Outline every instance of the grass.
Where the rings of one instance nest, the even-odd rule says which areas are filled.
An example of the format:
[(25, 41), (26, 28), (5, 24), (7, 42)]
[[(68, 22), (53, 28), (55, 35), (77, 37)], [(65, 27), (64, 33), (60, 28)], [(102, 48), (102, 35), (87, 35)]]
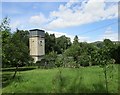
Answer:
[[(37, 69), (26, 71), (20, 71), (18, 72), (16, 77), (14, 80), (12, 79), (11, 78), (13, 74), (13, 72), (7, 71), (2, 73), (3, 79), (3, 85), (2, 92), (5, 93), (60, 93), (58, 92), (69, 93), (104, 93), (106, 92), (105, 85), (105, 81), (103, 71), (103, 69), (98, 66), (90, 66), (92, 67), (88, 67), (74, 68), (63, 68), (45, 69)], [(112, 72), (109, 69), (108, 72), (108, 87), (109, 93), (117, 93), (118, 91), (118, 65), (114, 65), (114, 68)]]

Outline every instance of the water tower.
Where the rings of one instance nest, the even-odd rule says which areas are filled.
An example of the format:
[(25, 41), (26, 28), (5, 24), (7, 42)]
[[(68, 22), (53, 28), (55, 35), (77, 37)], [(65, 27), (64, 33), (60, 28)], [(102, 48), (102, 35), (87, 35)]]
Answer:
[(45, 31), (43, 30), (35, 29), (31, 29), (33, 30), (29, 30), (30, 32), (29, 44), (30, 54), (34, 60), (34, 62), (39, 61), (42, 59), (43, 55), (45, 55), (45, 37), (44, 39), (45, 35)]

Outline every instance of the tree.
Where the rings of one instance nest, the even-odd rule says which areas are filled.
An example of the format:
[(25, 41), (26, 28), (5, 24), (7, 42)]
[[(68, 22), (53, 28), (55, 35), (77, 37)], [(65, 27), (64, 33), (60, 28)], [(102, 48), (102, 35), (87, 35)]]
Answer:
[(45, 36), (45, 53), (47, 54), (53, 51), (54, 51), (56, 42), (56, 39), (54, 34), (50, 34), (50, 36), (46, 31)]
[(7, 18), (3, 19), (3, 20), (0, 26), (0, 30), (2, 34), (2, 59), (3, 59), (2, 61), (3, 67), (8, 66), (6, 67), (10, 66), (9, 67), (13, 66), (16, 67), (15, 72), (13, 76), (13, 78), (14, 78), (17, 72), (18, 66), (23, 66), (27, 64), (31, 61), (32, 61), (32, 59), (29, 54), (28, 43), (28, 36), (29, 32), (27, 31), (20, 30), (16, 29), (18, 30), (12, 34), (10, 33), (9, 20), (10, 19)]
[(74, 38), (73, 44), (78, 44), (79, 42), (79, 40), (77, 34)]
[(9, 31), (9, 33), (11, 29), (9, 23), (10, 25), (10, 19), (7, 17), (5, 17), (2, 21), (1, 25), (0, 26), (0, 31)]
[(46, 31), (45, 36), (45, 52), (46, 54), (50, 52), (50, 43), (49, 45), (50, 41), (50, 37), (48, 33)]
[(113, 42), (109, 39), (104, 39), (103, 44), (104, 42), (104, 45), (110, 48), (113, 47)]
[(85, 67), (86, 66), (90, 66), (91, 65), (90, 62), (91, 62), (90, 55), (88, 55), (85, 53), (84, 53), (80, 55), (77, 60), (78, 61), (78, 65), (79, 63), (80, 65)]
[(104, 43), (103, 48), (99, 48), (98, 50), (94, 52), (94, 59), (96, 63), (100, 65), (101, 68), (102, 66), (104, 75), (106, 88), (107, 94), (108, 92), (108, 85), (107, 72), (107, 68), (109, 64), (113, 64), (114, 62), (115, 61), (111, 58), (110, 54), (111, 52), (110, 51), (110, 47), (109, 49), (110, 44), (108, 44), (108, 41), (110, 40), (104, 40), (103, 45)]
[(7, 49), (11, 51), (12, 52), (8, 55), (12, 56), (9, 58), (13, 59), (11, 61), (12, 65), (16, 67), (15, 73), (13, 77), (14, 78), (17, 72), (18, 67), (21, 66), (25, 66), (25, 65), (30, 63), (28, 62), (33, 60), (32, 59), (30, 55), (29, 54), (28, 41), (27, 43), (28, 39), (28, 31), (23, 31), (17, 30), (17, 32), (16, 32), (12, 35), (11, 42), (12, 42), (9, 49)]
[(59, 67), (63, 66), (64, 56), (61, 54), (59, 54), (56, 59), (55, 62), (55, 64), (58, 68)]
[(115, 59), (115, 63), (118, 64), (120, 64), (120, 56), (119, 58), (120, 50), (120, 44), (116, 46), (111, 50), (111, 58)]
[(76, 62), (79, 55), (80, 57), (80, 45), (78, 44), (73, 44), (71, 47), (66, 50), (65, 49), (64, 55), (69, 57), (73, 57)]
[[(16, 30), (18, 31), (14, 33), (11, 39), (12, 44), (14, 44), (14, 48), (16, 48), (17, 52), (16, 50), (15, 53), (19, 53), (19, 55), (18, 56), (23, 58), (19, 58), (19, 62), (20, 60), (23, 66), (24, 64), (23, 63), (27, 62), (28, 64), (27, 60), (28, 62), (30, 57), (29, 53), (28, 40), (28, 35), (25, 35), (28, 33), (29, 32), (27, 31), (22, 31)], [(26, 32), (27, 32), (26, 34), (25, 32)], [(16, 49), (12, 49), (14, 50)], [(13, 51), (13, 52), (14, 52), (15, 51)], [(17, 58), (17, 57), (16, 56), (16, 58)]]
[(71, 43), (70, 38), (67, 37), (63, 35), (63, 36), (56, 38), (54, 34), (48, 34), (46, 31), (45, 36), (45, 53), (48, 54), (53, 51), (59, 53), (57, 54), (61, 54), (61, 53), (65, 51), (63, 50), (65, 50), (71, 46)]
[(71, 43), (70, 38), (69, 38), (64, 35), (63, 36), (56, 38), (56, 48), (55, 49), (58, 53), (59, 54), (60, 54), (70, 47), (71, 45)]
[(20, 38), (19, 39), (27, 45), (28, 48), (29, 46), (29, 31), (25, 30), (21, 30), (17, 29), (16, 32), (17, 32), (17, 36), (18, 34)]
[(7, 17), (3, 19), (1, 24), (0, 25), (0, 31), (2, 39), (1, 43), (2, 49), (2, 63), (5, 63), (1, 65), (4, 67), (6, 65), (8, 65), (6, 64), (10, 61), (7, 59), (7, 53), (6, 55), (7, 51), (6, 52), (8, 45), (9, 47), (11, 36), (10, 29), (11, 31), (9, 24), (10, 23), (8, 18)]

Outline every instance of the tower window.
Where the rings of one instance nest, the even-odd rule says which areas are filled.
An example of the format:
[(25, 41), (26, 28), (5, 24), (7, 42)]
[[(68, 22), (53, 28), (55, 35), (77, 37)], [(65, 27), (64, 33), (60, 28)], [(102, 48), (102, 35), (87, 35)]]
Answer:
[(40, 46), (42, 46), (42, 41), (39, 42)]

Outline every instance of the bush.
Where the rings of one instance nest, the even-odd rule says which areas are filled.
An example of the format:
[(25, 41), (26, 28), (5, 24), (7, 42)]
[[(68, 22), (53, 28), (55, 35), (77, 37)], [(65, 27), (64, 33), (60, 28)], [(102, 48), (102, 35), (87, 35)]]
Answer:
[(63, 65), (65, 67), (71, 67), (69, 68), (73, 67), (71, 68), (76, 68), (77, 64), (76, 65), (76, 60), (75, 62), (73, 57), (64, 57), (64, 58), (63, 62), (64, 60)]
[(79, 64), (76, 63), (76, 61), (74, 61), (74, 57), (70, 57), (69, 55), (69, 57), (61, 54), (59, 55), (58, 56), (55, 61), (55, 65), (58, 67), (64, 67), (77, 68), (79, 67)]
[(64, 60), (64, 58), (62, 54), (58, 55), (55, 61), (55, 65), (58, 67), (59, 67), (63, 66)]
[(50, 52), (50, 53), (44, 56), (45, 62), (45, 68), (50, 68), (57, 67), (55, 65), (55, 61), (57, 57), (57, 53), (55, 52)]
[(42, 68), (46, 69), (56, 67), (55, 64), (55, 59), (57, 58), (57, 54), (54, 52), (50, 52), (50, 53), (44, 56), (42, 60), (41, 58), (41, 61), (37, 61), (36, 63), (38, 67), (38, 68)]
[(78, 57), (78, 64), (80, 64), (82, 66), (87, 66), (91, 65), (91, 63), (90, 56), (86, 54), (82, 54), (82, 55)]

